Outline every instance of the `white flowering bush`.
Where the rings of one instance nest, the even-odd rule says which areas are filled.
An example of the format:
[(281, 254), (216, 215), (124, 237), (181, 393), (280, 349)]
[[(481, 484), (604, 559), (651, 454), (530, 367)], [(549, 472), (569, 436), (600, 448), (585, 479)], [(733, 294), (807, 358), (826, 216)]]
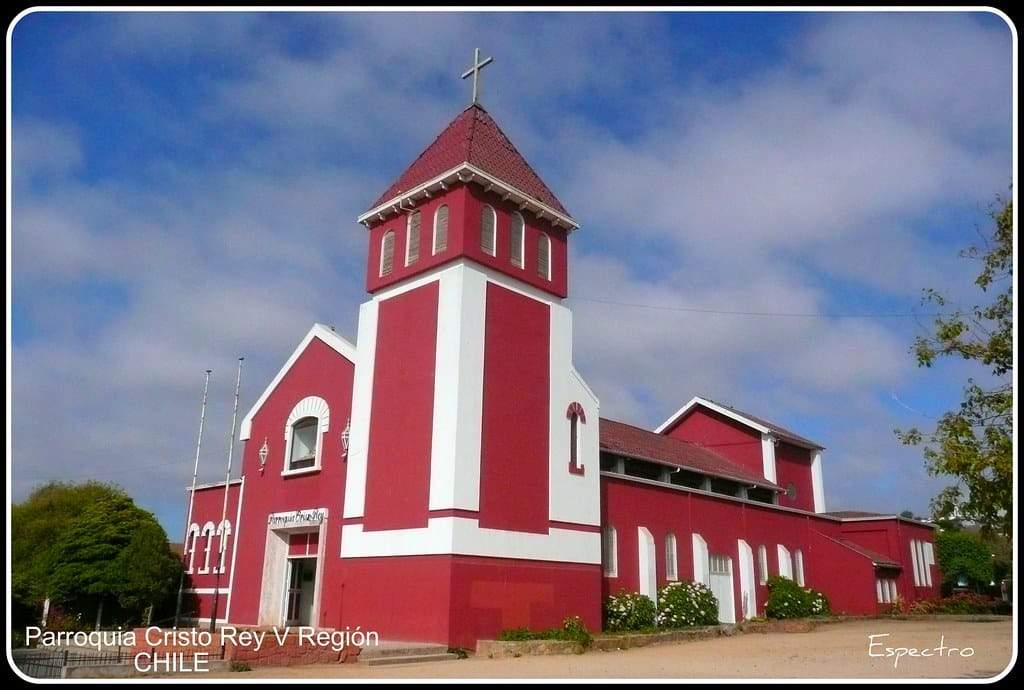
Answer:
[(719, 605), (717, 600), (709, 587), (703, 583), (689, 582), (672, 582), (658, 591), (658, 609), (656, 620), (658, 627), (671, 628), (718, 624)]
[(640, 630), (653, 627), (655, 623), (655, 604), (649, 597), (635, 592), (629, 592), (622, 590), (617, 594), (609, 597), (605, 604), (605, 613), (606, 629), (611, 632)]
[(802, 587), (792, 580), (781, 576), (773, 576), (768, 579), (769, 596), (766, 605), (766, 617), (775, 619), (800, 618), (811, 616), (824, 616), (830, 614), (830, 602), (822, 592), (808, 588)]

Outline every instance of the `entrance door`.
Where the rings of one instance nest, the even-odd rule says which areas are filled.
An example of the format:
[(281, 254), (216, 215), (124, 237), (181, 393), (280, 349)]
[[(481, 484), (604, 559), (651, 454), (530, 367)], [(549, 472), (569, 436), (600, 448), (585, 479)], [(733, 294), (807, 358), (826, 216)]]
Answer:
[(314, 592), (316, 564), (316, 558), (290, 558), (288, 562), (287, 584), (285, 606), (285, 624), (305, 626), (311, 623)]
[(734, 593), (731, 558), (727, 556), (711, 554), (709, 557), (710, 587), (719, 604), (719, 622), (724, 623), (735, 623)]

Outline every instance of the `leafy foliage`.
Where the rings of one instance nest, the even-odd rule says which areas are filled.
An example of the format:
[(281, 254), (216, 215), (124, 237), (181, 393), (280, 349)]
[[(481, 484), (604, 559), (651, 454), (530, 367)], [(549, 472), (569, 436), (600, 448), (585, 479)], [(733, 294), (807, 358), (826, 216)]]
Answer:
[(792, 580), (782, 576), (773, 576), (768, 578), (767, 584), (769, 591), (769, 595), (766, 605), (766, 617), (776, 619), (798, 618), (827, 615), (831, 612), (829, 600), (822, 592), (808, 588), (802, 587)]
[(973, 586), (986, 585), (994, 578), (994, 564), (990, 546), (978, 536), (967, 532), (956, 530), (942, 530), (935, 536), (936, 553), (939, 566), (946, 584), (956, 585), (962, 576)]
[(613, 632), (641, 630), (654, 627), (656, 614), (655, 603), (648, 597), (639, 593), (622, 590), (617, 594), (609, 597), (605, 605), (605, 611), (606, 629)]
[[(995, 532), (1008, 538), (1012, 531), (1013, 322), (1014, 318), (1012, 287), (1013, 265), (1013, 210), (1011, 202), (998, 198), (991, 212), (993, 227), (983, 249), (973, 245), (960, 256), (981, 262), (981, 269), (974, 282), (986, 295), (992, 295), (988, 304), (959, 308), (935, 318), (931, 334), (916, 338), (913, 349), (919, 366), (932, 367), (940, 358), (951, 357), (978, 362), (989, 370), (990, 380), (983, 385), (972, 378), (968, 379), (959, 408), (942, 415), (933, 432), (927, 434), (915, 428), (895, 433), (907, 445), (923, 445), (927, 469), (931, 475), (954, 477), (956, 483), (944, 489), (933, 499), (932, 510), (937, 521), (957, 517), (975, 522), (986, 532)], [(941, 309), (954, 306), (937, 290), (927, 289), (923, 301)]]
[(516, 628), (504, 630), (499, 633), (498, 639), (504, 641), (555, 640), (573, 641), (585, 648), (590, 646), (593, 640), (592, 636), (579, 616), (571, 616), (564, 619), (562, 627), (539, 631), (532, 631), (527, 628)]
[(718, 601), (708, 586), (702, 583), (690, 582), (672, 582), (659, 590), (656, 622), (659, 627), (672, 628), (705, 625), (717, 625), (719, 608)]
[(961, 615), (1003, 613), (1005, 603), (995, 598), (967, 592), (960, 592), (948, 597), (928, 599), (915, 602), (909, 607), (908, 612), (912, 614), (957, 614)]

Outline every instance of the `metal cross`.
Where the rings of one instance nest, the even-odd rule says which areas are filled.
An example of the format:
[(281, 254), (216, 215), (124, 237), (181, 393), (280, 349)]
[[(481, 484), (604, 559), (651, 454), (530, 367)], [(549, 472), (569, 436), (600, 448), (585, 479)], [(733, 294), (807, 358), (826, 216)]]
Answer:
[(474, 65), (462, 74), (460, 78), (465, 79), (472, 75), (473, 79), (472, 104), (478, 103), (479, 89), (479, 74), (482, 68), (494, 61), (492, 56), (481, 61), (480, 56), (480, 48), (474, 49)]

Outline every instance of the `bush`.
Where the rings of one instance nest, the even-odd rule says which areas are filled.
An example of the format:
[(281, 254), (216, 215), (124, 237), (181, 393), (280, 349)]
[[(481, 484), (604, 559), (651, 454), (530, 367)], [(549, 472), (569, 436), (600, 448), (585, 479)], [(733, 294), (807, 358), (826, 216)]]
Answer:
[(671, 628), (718, 624), (718, 602), (708, 586), (702, 583), (688, 582), (673, 582), (658, 591), (658, 609), (656, 620), (658, 627)]
[(960, 592), (948, 597), (927, 599), (916, 602), (910, 606), (908, 612), (917, 615), (940, 614), (957, 614), (964, 615), (1001, 613), (1005, 607), (1001, 600), (986, 596), (967, 592)]
[(504, 630), (499, 633), (498, 639), (503, 641), (554, 640), (572, 641), (584, 647), (589, 647), (592, 642), (592, 636), (579, 616), (571, 616), (564, 618), (562, 628), (552, 628), (540, 631), (532, 631), (524, 627)]
[(830, 615), (830, 604), (826, 596), (821, 592), (808, 588), (802, 587), (792, 580), (781, 576), (771, 576), (767, 582), (769, 593), (765, 611), (768, 618), (780, 619)]
[(614, 632), (621, 631), (634, 631), (654, 627), (656, 611), (654, 602), (646, 596), (635, 592), (628, 592), (624, 589), (617, 594), (609, 597), (605, 605), (606, 630)]

